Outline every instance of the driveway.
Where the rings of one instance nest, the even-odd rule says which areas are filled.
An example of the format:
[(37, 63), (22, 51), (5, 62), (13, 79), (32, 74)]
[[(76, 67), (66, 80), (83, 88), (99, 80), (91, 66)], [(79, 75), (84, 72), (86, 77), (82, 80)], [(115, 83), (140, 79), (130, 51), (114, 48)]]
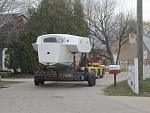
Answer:
[[(113, 83), (113, 75), (109, 75), (107, 72), (105, 77), (101, 79), (97, 79), (97, 83), (96, 86), (92, 87), (88, 87), (87, 82), (46, 82), (45, 85), (39, 86), (34, 86), (33, 81), (32, 79), (16, 79), (19, 81), (24, 81), (24, 83), (23, 83), (12, 85), (8, 88), (0, 89), (0, 113), (150, 113), (150, 98), (148, 97), (130, 97), (112, 96), (108, 96), (104, 95), (102, 89), (109, 85)], [(125, 72), (118, 75), (117, 76), (117, 81), (127, 79), (127, 72), (126, 74)], [(10, 79), (15, 81), (17, 81), (14, 79)], [(9, 80), (7, 79), (1, 79), (4, 80)]]

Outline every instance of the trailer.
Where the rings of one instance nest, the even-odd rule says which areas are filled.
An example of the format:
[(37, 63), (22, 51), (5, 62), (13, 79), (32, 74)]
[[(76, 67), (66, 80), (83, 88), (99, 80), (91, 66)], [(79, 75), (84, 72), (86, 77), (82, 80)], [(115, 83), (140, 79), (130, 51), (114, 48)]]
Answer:
[(84, 56), (86, 59), (86, 54), (90, 52), (92, 47), (90, 44), (89, 38), (78, 36), (71, 35), (67, 34), (47, 34), (38, 37), (36, 43), (33, 44), (34, 49), (38, 52), (38, 56), (39, 62), (41, 65), (40, 70), (35, 73), (34, 80), (34, 84), (37, 86), (41, 85), (39, 84), (44, 84), (45, 81), (87, 81), (89, 86), (94, 86), (96, 83), (96, 76), (94, 72), (89, 72), (87, 66), (86, 67), (87, 63), (85, 59), (84, 63), (86, 64), (84, 70), (81, 69), (80, 64), (81, 58)]

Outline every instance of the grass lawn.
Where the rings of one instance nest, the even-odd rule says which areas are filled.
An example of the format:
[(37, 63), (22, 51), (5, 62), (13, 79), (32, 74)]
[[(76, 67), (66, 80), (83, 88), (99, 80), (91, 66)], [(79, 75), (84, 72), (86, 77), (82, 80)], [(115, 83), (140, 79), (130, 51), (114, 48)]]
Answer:
[(133, 93), (131, 89), (128, 85), (127, 80), (122, 81), (117, 83), (117, 85), (115, 88), (113, 83), (112, 85), (111, 85), (104, 89), (104, 93), (107, 95), (112, 96), (139, 96), (150, 97), (150, 78), (148, 79), (147, 79), (142, 82), (144, 82), (143, 86), (144, 84), (144, 93), (142, 94), (137, 95)]
[[(23, 74), (15, 74), (17, 75), (10, 73), (12, 72), (3, 71), (5, 72), (1, 71), (0, 70), (0, 74), (1, 78), (33, 78), (33, 75), (29, 75), (25, 74), (27, 75)], [(0, 88), (3, 88), (13, 84), (21, 83), (23, 82), (15, 81), (0, 81)]]
[(1, 78), (5, 78), (11, 76), (11, 72), (0, 72), (0, 74)]
[(27, 74), (14, 74), (10, 72), (0, 72), (1, 79), (2, 78), (33, 78), (34, 76), (35, 75)]

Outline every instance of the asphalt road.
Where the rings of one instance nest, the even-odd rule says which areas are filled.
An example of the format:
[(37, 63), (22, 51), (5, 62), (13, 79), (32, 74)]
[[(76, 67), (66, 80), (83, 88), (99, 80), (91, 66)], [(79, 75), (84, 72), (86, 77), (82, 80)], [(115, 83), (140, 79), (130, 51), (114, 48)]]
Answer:
[[(148, 96), (147, 98), (143, 97), (128, 97), (112, 96), (108, 96), (104, 95), (102, 89), (112, 83), (113, 83), (113, 75), (109, 75), (108, 72), (105, 77), (101, 79), (97, 79), (97, 83), (96, 86), (92, 87), (88, 87), (87, 82), (46, 82), (45, 85), (41, 86), (34, 86), (33, 81), (34, 80), (28, 79), (17, 79), (17, 81), (27, 81), (24, 83), (16, 84), (9, 87), (0, 89), (0, 113), (150, 113), (150, 99)], [(117, 81), (127, 79), (127, 73), (122, 73), (118, 75), (117, 76)], [(15, 80), (16, 82), (16, 79), (1, 79), (4, 80)]]

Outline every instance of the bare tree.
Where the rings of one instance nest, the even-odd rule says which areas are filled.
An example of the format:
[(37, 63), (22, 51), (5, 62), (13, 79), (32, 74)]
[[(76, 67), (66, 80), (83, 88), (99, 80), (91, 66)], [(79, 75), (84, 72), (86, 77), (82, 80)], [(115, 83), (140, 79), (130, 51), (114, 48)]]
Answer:
[(0, 14), (6, 14), (11, 13), (17, 9), (17, 8), (23, 3), (17, 0), (1, 0), (0, 3)]
[(39, 4), (41, 1), (42, 0), (24, 0), (26, 1), (21, 1), (20, 4), (21, 4), (20, 7), (17, 8), (18, 12), (22, 13), (28, 16), (28, 9), (35, 8), (37, 8)]
[(4, 14), (17, 13), (21, 13), (26, 14), (28, 10), (28, 8), (32, 8), (35, 7), (36, 8), (41, 1), (42, 0), (0, 0), (0, 14)]
[(116, 40), (114, 40), (118, 42), (118, 46), (116, 51), (117, 57), (116, 65), (117, 63), (118, 65), (118, 62), (119, 56), (123, 45), (124, 46), (126, 44), (128, 44), (129, 38), (128, 38), (130, 33), (136, 33), (136, 22), (134, 18), (133, 19), (134, 15), (133, 17), (132, 13), (127, 14), (121, 13), (117, 16), (118, 20), (118, 23), (117, 21), (118, 25), (116, 26), (119, 26), (115, 29), (115, 33), (114, 35), (116, 38)]
[(86, 10), (87, 16), (88, 22), (89, 20), (89, 25), (92, 37), (95, 37), (100, 40), (100, 41), (106, 48), (106, 54), (102, 55), (107, 59), (110, 60), (111, 64), (115, 64), (112, 51), (111, 49), (111, 45), (118, 40), (117, 61), (116, 63), (118, 63), (118, 60), (120, 52), (122, 45), (126, 43), (127, 42), (129, 33), (134, 32), (135, 26), (133, 27), (131, 23), (134, 21), (133, 16), (129, 13), (130, 14), (125, 14), (121, 12), (117, 14), (115, 11), (116, 11), (116, 4), (115, 0), (104, 0), (95, 2), (91, 2), (91, 0), (87, 0)]

